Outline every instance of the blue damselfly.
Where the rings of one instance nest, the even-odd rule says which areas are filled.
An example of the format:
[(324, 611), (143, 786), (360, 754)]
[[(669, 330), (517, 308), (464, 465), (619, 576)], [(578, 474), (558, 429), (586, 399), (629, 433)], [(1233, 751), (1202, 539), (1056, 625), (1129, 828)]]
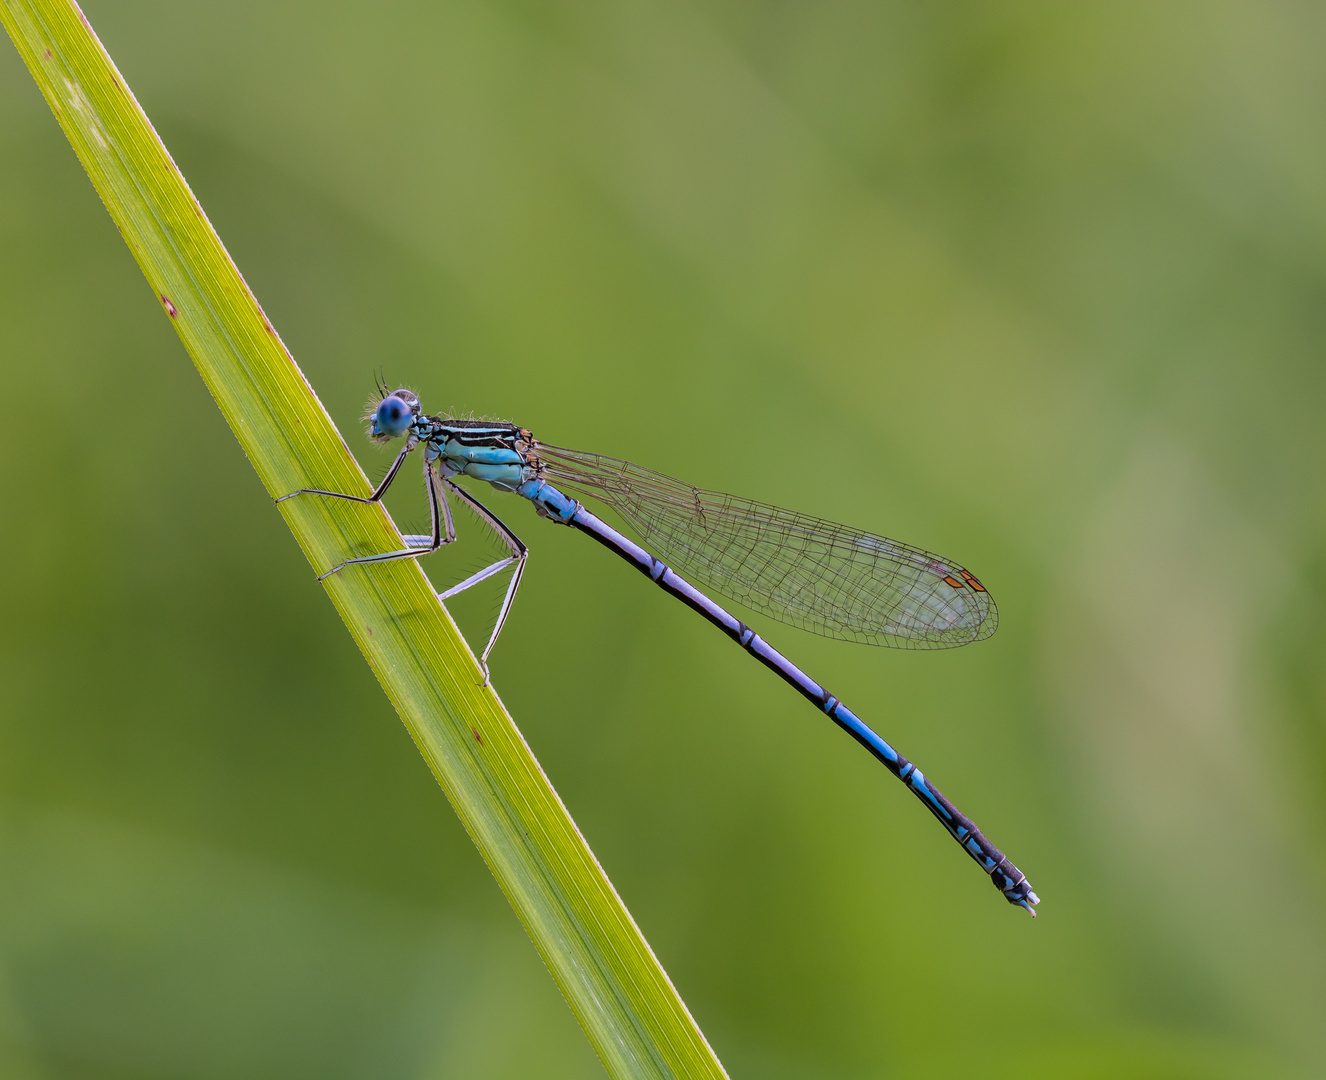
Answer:
[[(449, 496), (468, 506), (503, 542), (508, 554), (438, 596), (443, 601), (504, 570), (512, 570), (504, 599), (479, 662), (487, 683), (489, 657), (510, 611), (529, 551), (514, 533), (455, 480), (465, 476), (529, 499), (540, 516), (587, 533), (718, 627), (830, 717), (904, 782), (989, 876), (1008, 901), (1034, 914), (1038, 899), (1024, 875), (908, 761), (836, 698), (765, 642), (758, 634), (680, 576), (670, 563), (732, 600), (779, 620), (829, 637), (913, 649), (947, 648), (985, 639), (997, 628), (997, 607), (976, 576), (952, 561), (902, 543), (798, 513), (693, 486), (626, 461), (547, 445), (512, 423), (427, 416), (412, 391), (381, 386), (366, 418), (374, 442), (406, 439), (382, 482), (366, 497), (305, 487), (276, 501), (308, 493), (370, 504), (381, 499), (410, 453), (421, 447), (432, 532), (404, 536), (405, 548), (348, 559), (320, 575), (320, 580), (349, 566), (420, 557), (456, 540)], [(601, 499), (663, 557), (658, 558), (599, 519), (563, 490)]]

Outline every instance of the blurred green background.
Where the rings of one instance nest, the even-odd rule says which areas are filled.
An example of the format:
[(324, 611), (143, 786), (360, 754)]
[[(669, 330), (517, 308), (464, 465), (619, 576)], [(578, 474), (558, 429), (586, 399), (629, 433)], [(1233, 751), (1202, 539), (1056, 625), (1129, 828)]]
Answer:
[[(1044, 900), (1036, 922), (1007, 907), (922, 809), (868, 756), (702, 622), (583, 538), (540, 522), (513, 496), (491, 501), (534, 549), (519, 604), (493, 659), (495, 684), (733, 1078), (1312, 1077), (1326, 1075), (1326, 63), (1326, 11), (1309, 4), (519, 3), (86, 2), (84, 7), (280, 332), (372, 476), (390, 459), (362, 440), (358, 418), (378, 364), (431, 408), (513, 418), (551, 442), (628, 457), (686, 479), (834, 518), (949, 554), (976, 570), (998, 599), (1003, 625), (989, 643), (919, 655), (826, 641), (752, 617), (752, 622), (915, 759), (1026, 871)], [(9, 400), (0, 449), (0, 1075), (19, 1078), (594, 1077), (601, 1067), (231, 436), (12, 47), (0, 48), (0, 353)], [(476, 542), (428, 561), (435, 582), (455, 581), (484, 555)], [(389, 503), (403, 527), (424, 519), (413, 481)], [(472, 641), (496, 594), (457, 607)]]

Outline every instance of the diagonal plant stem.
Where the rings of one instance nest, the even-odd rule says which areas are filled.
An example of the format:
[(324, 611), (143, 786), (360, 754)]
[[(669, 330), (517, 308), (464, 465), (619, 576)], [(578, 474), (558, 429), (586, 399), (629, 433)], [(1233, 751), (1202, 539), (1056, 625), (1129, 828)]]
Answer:
[[(483, 687), (475, 660), (413, 559), (330, 577), (324, 583), (329, 596), (547, 964), (611, 1077), (723, 1077), (724, 1071), (495, 693)], [(0, 0), (2, 21), (269, 495), (275, 496), (306, 486), (369, 492), (364, 474), (242, 278), (158, 136), (76, 4), (68, 0)], [(385, 509), (333, 500), (297, 499), (279, 507), (311, 564), (321, 571), (354, 554), (399, 548), (401, 540)]]

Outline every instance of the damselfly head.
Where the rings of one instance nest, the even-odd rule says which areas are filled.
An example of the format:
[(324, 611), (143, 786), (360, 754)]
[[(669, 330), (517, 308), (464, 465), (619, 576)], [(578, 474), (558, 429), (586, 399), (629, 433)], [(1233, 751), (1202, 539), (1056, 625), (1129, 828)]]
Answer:
[(374, 441), (383, 442), (405, 435), (421, 412), (421, 407), (418, 397), (412, 392), (403, 388), (384, 395), (367, 418), (369, 425), (369, 435)]

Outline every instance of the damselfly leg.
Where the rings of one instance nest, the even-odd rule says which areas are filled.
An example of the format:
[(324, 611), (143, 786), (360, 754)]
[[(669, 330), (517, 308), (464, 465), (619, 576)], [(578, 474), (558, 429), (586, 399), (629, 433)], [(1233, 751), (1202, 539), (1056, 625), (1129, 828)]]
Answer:
[[(402, 535), (406, 548), (348, 559), (318, 576), (319, 582), (348, 566), (379, 563), (431, 554), (456, 540), (456, 531), (447, 493), (462, 501), (501, 541), (510, 553), (438, 595), (439, 601), (444, 601), (509, 568), (514, 569), (490, 637), (479, 658), (485, 687), (490, 681), (488, 658), (507, 619), (520, 583), (528, 553), (526, 545), (490, 510), (462, 488), (440, 475), (435, 463), (424, 460), (425, 487), (428, 495), (431, 523), (431, 533)], [(379, 503), (395, 478), (405, 458), (415, 446), (407, 446), (397, 456), (384, 479), (368, 498), (322, 489), (301, 489), (276, 499), (277, 504), (298, 495), (310, 494), (367, 504)]]
[[(504, 598), (487, 643), (478, 660), (484, 675), (484, 686), (489, 682), (488, 658), (503, 628), (513, 604), (528, 556), (528, 547), (492, 511), (462, 488), (448, 480), (439, 476), (437, 480), (447, 491), (466, 504), (493, 533), (500, 539), (510, 552), (508, 557), (500, 559), (438, 595), (439, 600), (445, 601), (509, 567), (514, 567)], [(404, 537), (407, 543), (417, 537)]]
[(278, 504), (299, 495), (314, 494), (367, 504), (379, 502), (395, 478), (406, 458), (418, 445), (417, 441), (408, 441), (397, 455), (384, 478), (369, 497), (358, 496), (321, 489), (306, 488), (297, 490), (275, 499), (274, 503)]

